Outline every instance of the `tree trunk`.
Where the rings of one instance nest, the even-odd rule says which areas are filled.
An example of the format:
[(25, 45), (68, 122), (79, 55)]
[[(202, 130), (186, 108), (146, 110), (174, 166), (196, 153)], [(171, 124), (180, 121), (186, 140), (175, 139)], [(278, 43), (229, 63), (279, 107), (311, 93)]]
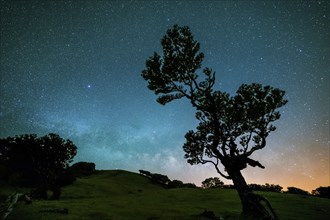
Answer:
[[(277, 220), (278, 219), (276, 214), (268, 201), (262, 196), (253, 193), (249, 188), (243, 176), (242, 175), (240, 170), (228, 170), (227, 168), (228, 173), (232, 179), (235, 187), (238, 192), (241, 201), (242, 207), (243, 215), (247, 217), (252, 217), (255, 219), (273, 220)], [(262, 201), (266, 204), (267, 208), (261, 203)]]

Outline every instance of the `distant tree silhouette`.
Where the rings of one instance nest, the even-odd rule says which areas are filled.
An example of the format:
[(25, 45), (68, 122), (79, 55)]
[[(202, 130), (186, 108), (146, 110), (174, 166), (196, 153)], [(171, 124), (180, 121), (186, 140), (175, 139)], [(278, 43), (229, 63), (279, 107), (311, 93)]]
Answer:
[(224, 185), (224, 181), (223, 183), (218, 177), (211, 177), (209, 178), (208, 178), (203, 181), (202, 182), (202, 187), (205, 188), (220, 188)]
[(74, 163), (69, 169), (76, 177), (92, 175), (95, 171), (95, 163), (89, 162), (76, 162), (78, 163)]
[(174, 181), (170, 181), (168, 184), (168, 188), (183, 188), (184, 187), (184, 183), (182, 181), (178, 180), (172, 180)]
[(153, 183), (162, 185), (163, 187), (168, 189), (175, 188), (197, 188), (197, 186), (195, 184), (191, 183), (183, 183), (182, 181), (178, 180), (174, 180), (172, 181), (165, 175), (160, 174), (156, 173), (152, 173), (148, 171), (144, 170), (139, 170), (139, 173), (149, 178)]
[[(196, 131), (191, 130), (185, 135), (186, 141), (183, 147), (187, 161), (192, 165), (199, 164), (211, 163), (222, 177), (232, 180), (240, 196), (244, 213), (248, 215), (255, 215), (270, 219), (277, 218), (275, 213), (269, 213), (260, 202), (265, 200), (261, 196), (254, 195), (240, 172), (248, 166), (264, 168), (261, 163), (250, 157), (256, 151), (262, 149), (266, 146), (266, 138), (275, 128), (271, 123), (280, 118), (280, 113), (276, 110), (287, 103), (284, 97), (285, 92), (279, 89), (255, 83), (251, 84), (244, 84), (239, 87), (235, 96), (231, 96), (225, 92), (214, 90), (215, 80), (215, 72), (208, 68), (204, 68), (200, 77), (196, 72), (201, 68), (204, 54), (199, 52), (200, 44), (194, 38), (189, 28), (176, 25), (169, 29), (161, 41), (163, 52), (162, 56), (155, 52), (146, 62), (146, 68), (142, 72), (142, 76), (148, 83), (148, 88), (154, 91), (158, 96), (157, 100), (160, 104), (164, 105), (176, 99), (187, 98), (196, 110), (196, 118), (200, 121)], [(220, 163), (224, 166), (225, 170), (221, 171)]]
[(141, 174), (147, 177), (154, 183), (160, 184), (164, 186), (165, 187), (169, 186), (167, 185), (172, 181), (165, 175), (164, 175), (156, 173), (152, 173), (148, 171), (143, 170), (139, 170), (140, 174)]
[(231, 184), (226, 184), (222, 186), (222, 188), (227, 189), (235, 189), (235, 186)]
[(309, 192), (306, 191), (296, 187), (287, 187), (287, 189), (286, 193), (296, 194), (303, 195), (309, 195)]
[(72, 141), (63, 139), (57, 134), (51, 133), (39, 138), (34, 134), (11, 137), (0, 139), (0, 163), (4, 165), (8, 170), (8, 174), (18, 174), (22, 178), (17, 182), (19, 185), (36, 187), (36, 189), (33, 193), (35, 197), (40, 197), (47, 198), (47, 190), (51, 190), (53, 193), (52, 199), (58, 199), (61, 193), (60, 188), (62, 182), (68, 183), (67, 174), (68, 176), (67, 169), (75, 154), (76, 156), (77, 148)]
[(326, 198), (330, 198), (330, 186), (324, 187), (320, 186), (322, 187), (319, 187), (314, 190), (312, 190), (312, 194), (316, 196)]
[(250, 184), (247, 186), (249, 186), (251, 190), (256, 191), (263, 191), (278, 192), (282, 192), (280, 191), (284, 188), (283, 187), (279, 185), (271, 184), (266, 183), (265, 185), (254, 184)]
[(144, 175), (148, 177), (152, 176), (151, 175), (151, 172), (143, 170), (139, 170), (140, 174)]
[(199, 188), (193, 183), (184, 183), (182, 187), (183, 188)]

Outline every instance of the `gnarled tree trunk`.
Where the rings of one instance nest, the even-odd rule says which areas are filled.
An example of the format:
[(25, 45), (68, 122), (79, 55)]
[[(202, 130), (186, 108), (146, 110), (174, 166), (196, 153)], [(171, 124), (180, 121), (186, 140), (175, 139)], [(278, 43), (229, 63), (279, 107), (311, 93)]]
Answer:
[[(227, 171), (231, 178), (235, 187), (238, 192), (242, 205), (243, 216), (252, 217), (255, 219), (273, 220), (277, 220), (278, 219), (276, 214), (267, 199), (260, 195), (254, 194), (250, 188), (248, 186), (243, 176), (242, 175), (240, 170), (231, 169), (227, 169)], [(261, 202), (265, 203), (266, 207), (261, 203)]]

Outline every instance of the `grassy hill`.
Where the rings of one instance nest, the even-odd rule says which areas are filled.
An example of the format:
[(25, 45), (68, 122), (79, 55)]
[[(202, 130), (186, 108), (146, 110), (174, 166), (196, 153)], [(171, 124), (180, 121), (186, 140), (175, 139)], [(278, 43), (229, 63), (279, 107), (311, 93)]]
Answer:
[[(63, 188), (61, 200), (55, 201), (35, 201), (30, 205), (26, 205), (20, 201), (12, 213), (8, 216), (8, 220), (14, 219), (53, 220), (66, 219), (70, 220), (79, 219), (94, 219), (105, 220), (110, 219), (114, 220), (137, 219), (151, 220), (162, 219), (200, 219), (195, 216), (206, 210), (212, 210), (216, 215), (226, 219), (239, 219), (241, 207), (239, 198), (235, 190), (223, 189), (190, 189), (186, 188), (178, 189), (165, 189), (158, 185), (152, 184), (149, 179), (138, 174), (125, 171), (99, 171), (95, 174), (91, 176), (78, 179), (73, 185)], [(325, 199), (313, 197), (287, 194), (262, 192), (269, 200), (278, 214), (280, 219), (288, 220), (293, 219), (327, 219), (330, 215), (330, 199)], [(0, 190), (0, 194), (10, 194), (13, 189), (2, 187)], [(64, 208), (68, 209), (68, 214), (49, 212), (56, 209), (63, 210)]]

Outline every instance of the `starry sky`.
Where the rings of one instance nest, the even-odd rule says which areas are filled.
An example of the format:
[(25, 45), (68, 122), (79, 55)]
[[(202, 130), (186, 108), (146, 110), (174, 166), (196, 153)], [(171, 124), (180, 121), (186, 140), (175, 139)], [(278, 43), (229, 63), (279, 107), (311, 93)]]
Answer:
[(185, 161), (182, 147), (185, 133), (197, 125), (193, 109), (187, 100), (177, 100), (163, 107), (156, 102), (156, 97), (141, 76), (146, 60), (154, 51), (161, 52), (160, 41), (166, 30), (176, 24), (189, 26), (195, 37), (201, 44), (201, 51), (205, 53), (204, 65), (216, 71), (216, 88), (234, 94), (241, 84), (255, 82), (280, 88), (286, 91), (287, 105), (280, 109), (282, 116), (275, 124), (278, 129), (269, 135), (266, 148), (253, 154), (252, 158), (260, 161), (267, 169), (249, 168), (242, 171), (248, 183), (274, 183), (284, 187), (295, 186), (309, 191), (318, 187), (329, 185), (329, 88), (330, 54), (329, 1), (179, 1), (128, 1), (124, 0), (104, 1), (16, 1), (0, 0), (1, 32), (0, 65), (1, 69), (0, 106), (0, 138), (20, 134), (35, 133), (41, 136), (51, 132), (60, 134), (65, 139), (70, 138), (77, 146), (79, 151), (74, 161), (88, 161), (96, 163), (97, 169), (123, 169), (136, 172), (141, 169), (168, 175), (172, 179), (177, 179), (198, 184), (207, 177), (218, 176), (212, 165), (191, 166)]

